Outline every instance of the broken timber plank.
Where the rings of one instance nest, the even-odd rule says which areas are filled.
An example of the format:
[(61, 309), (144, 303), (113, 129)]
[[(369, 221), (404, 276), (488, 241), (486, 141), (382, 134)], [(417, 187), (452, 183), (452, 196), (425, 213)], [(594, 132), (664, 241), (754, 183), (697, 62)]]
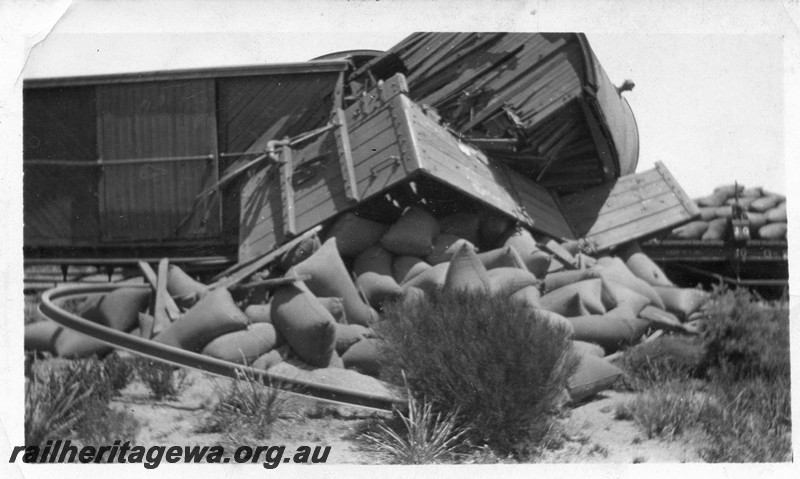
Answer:
[[(138, 267), (142, 272), (146, 280), (157, 294), (158, 288), (158, 281), (155, 273), (150, 265), (143, 261), (138, 261)], [(170, 321), (176, 321), (181, 315), (180, 310), (171, 295), (167, 294), (164, 303)]]

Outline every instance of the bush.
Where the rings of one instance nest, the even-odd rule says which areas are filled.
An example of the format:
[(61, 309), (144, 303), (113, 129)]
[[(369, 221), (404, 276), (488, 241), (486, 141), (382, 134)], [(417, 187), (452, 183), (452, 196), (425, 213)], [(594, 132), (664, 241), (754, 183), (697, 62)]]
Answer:
[(182, 391), (186, 385), (187, 370), (147, 358), (137, 358), (135, 362), (135, 369), (137, 375), (140, 379), (150, 390), (152, 395), (156, 400), (167, 399), (175, 399)]
[(408, 301), (391, 304), (386, 308), (385, 319), (376, 330), (386, 341), (381, 360), (384, 364), (381, 377), (402, 386), (404, 373), (414, 396), (429, 399), (434, 412), (446, 414), (456, 408), (459, 412), (457, 426), (469, 428), (468, 438), (475, 445), (487, 444), (502, 454), (528, 455), (547, 431), (552, 412), (563, 392), (568, 378), (577, 368), (578, 358), (572, 353), (568, 330), (529, 310), (510, 303), (506, 296), (461, 292), (435, 292), (425, 301)]
[(634, 420), (649, 438), (671, 439), (694, 427), (702, 410), (705, 406), (706, 400), (702, 395), (679, 382), (670, 382), (648, 390), (626, 403), (618, 405), (615, 414), (615, 419), (626, 420)]
[(253, 439), (258, 440), (269, 438), (273, 424), (278, 418), (285, 400), (281, 390), (271, 384), (265, 385), (260, 379), (245, 371), (238, 373), (238, 380), (233, 380), (227, 390), (216, 388), (218, 401), (214, 407), (212, 413), (198, 431), (202, 433), (225, 433), (229, 435), (235, 435), (232, 442), (241, 444)]
[(85, 445), (111, 443), (115, 440), (134, 440), (140, 426), (134, 417), (126, 412), (113, 409), (109, 402), (114, 392), (104, 371), (104, 366), (99, 360), (91, 359), (79, 361), (63, 361), (38, 368), (32, 378), (26, 384), (25, 434), (26, 438), (26, 445), (44, 445), (47, 440), (70, 439)]
[(117, 354), (113, 354), (103, 359), (103, 371), (105, 378), (114, 394), (118, 394), (123, 389), (131, 382), (134, 376), (134, 372), (135, 368), (130, 359), (118, 356)]
[(768, 378), (788, 377), (790, 365), (789, 344), (789, 319), (788, 308), (779, 304), (772, 304), (759, 301), (746, 289), (739, 289), (735, 291), (722, 291), (715, 295), (707, 309), (708, 318), (703, 334), (706, 350), (705, 362), (707, 367), (715, 369), (715, 373), (734, 379), (757, 377)]
[(625, 381), (626, 386), (635, 391), (640, 391), (675, 380), (680, 380), (702, 376), (703, 372), (701, 364), (703, 359), (704, 349), (701, 341), (696, 338), (680, 336), (665, 336), (652, 343), (645, 344), (628, 349), (623, 355), (619, 365), (626, 372)]
[(701, 457), (710, 462), (775, 462), (792, 460), (791, 437), (791, 399), (789, 377), (774, 380), (752, 379), (725, 384), (715, 383), (716, 395), (721, 400), (706, 405), (699, 417), (701, 427), (708, 435), (708, 445), (700, 451)]
[(377, 452), (385, 455), (391, 464), (424, 464), (439, 463), (455, 456), (455, 451), (462, 443), (462, 438), (468, 431), (457, 426), (458, 411), (454, 410), (443, 416), (439, 413), (434, 413), (432, 403), (424, 399), (420, 402), (414, 399), (409, 390), (407, 414), (395, 411), (395, 423), (383, 421), (377, 425), (377, 429), (365, 435)]

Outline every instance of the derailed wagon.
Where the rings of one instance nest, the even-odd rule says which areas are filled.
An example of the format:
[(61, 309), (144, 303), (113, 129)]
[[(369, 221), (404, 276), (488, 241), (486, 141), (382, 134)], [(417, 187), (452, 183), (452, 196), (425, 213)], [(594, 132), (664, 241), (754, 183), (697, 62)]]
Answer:
[[(103, 193), (98, 213), (101, 218), (86, 248), (123, 247), (165, 255), (169, 248), (239, 247), (235, 265), (219, 275), (211, 286), (198, 285), (195, 296), (236, 288), (245, 281), (252, 292), (292, 267), (286, 257), (309, 242), (330, 239), (337, 223), (351, 217), (390, 228), (411, 208), (422, 209), (434, 221), (462, 213), (507, 229), (515, 226), (534, 235), (546, 253), (568, 270), (584, 267), (559, 245), (571, 242), (583, 253), (598, 254), (692, 220), (699, 212), (664, 166), (633, 175), (638, 159), (638, 139), (632, 111), (605, 74), (581, 34), (417, 34), (359, 66), (337, 60), (285, 68), (314, 85), (315, 96), (306, 96), (297, 84), (286, 81), (281, 67), (236, 75), (201, 73), (196, 96), (179, 92), (194, 85), (193, 77), (130, 79), (107, 90), (97, 87), (87, 95), (100, 105), (97, 144), (106, 155), (79, 167), (100, 169)], [(171, 305), (182, 292), (168, 290), (171, 271), (163, 261), (158, 275), (152, 274), (155, 318), (139, 326), (139, 338), (61, 311), (51, 299), (88, 293), (83, 290), (57, 291), (46, 295), (44, 312), (60, 323), (115, 345), (171, 362), (229, 375), (239, 366), (230, 360), (221, 364), (199, 354), (207, 344), (158, 341), (157, 322), (165, 332), (191, 313)], [(207, 106), (196, 115), (165, 117), (173, 132), (154, 142), (168, 154), (186, 156), (125, 158), (152, 147), (136, 131), (156, 132), (164, 106), (185, 97)], [(304, 385), (306, 392), (319, 397), (380, 407), (392, 402), (390, 395), (317, 384), (268, 371), (265, 377)], [(187, 195), (180, 189), (181, 217), (167, 198), (136, 186), (144, 183), (162, 194), (183, 183), (180, 162), (195, 166)], [(198, 146), (188, 141), (186, 120), (213, 139)], [(480, 234), (475, 246), (486, 251), (496, 248), (504, 230), (495, 235)], [(30, 172), (56, 161), (58, 169), (76, 165), (56, 159), (29, 161)], [(26, 195), (40, 199), (47, 195), (27, 185)], [(351, 281), (347, 273), (332, 282), (341, 286)], [(225, 168), (220, 162), (228, 154), (238, 158)], [(50, 210), (34, 201), (33, 210), (43, 214)], [(282, 288), (301, 277), (290, 273)], [(147, 205), (138, 210), (140, 192)], [(113, 172), (133, 168), (137, 174)], [(345, 255), (342, 266), (356, 259)]]

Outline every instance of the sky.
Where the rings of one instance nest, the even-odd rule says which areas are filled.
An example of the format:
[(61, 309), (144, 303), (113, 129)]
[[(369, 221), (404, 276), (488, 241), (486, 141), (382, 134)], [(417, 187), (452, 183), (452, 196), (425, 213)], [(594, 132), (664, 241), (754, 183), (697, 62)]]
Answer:
[[(614, 84), (630, 78), (637, 87), (626, 95), (636, 117), (640, 136), (639, 172), (653, 167), (655, 161), (663, 161), (690, 196), (697, 197), (710, 193), (715, 186), (735, 182), (785, 193), (784, 42), (779, 32), (684, 33), (588, 32), (589, 42)], [(182, 12), (159, 3), (160, 8), (120, 8), (126, 3), (104, 2), (79, 2), (69, 7), (53, 31), (32, 48), (22, 75), (27, 78), (218, 66), (305, 61), (319, 55), (349, 49), (364, 48), (386, 50), (417, 28), (414, 23), (397, 22), (394, 28), (374, 28), (387, 20), (368, 16), (365, 22), (343, 22), (348, 16), (363, 18), (340, 9), (276, 9), (276, 19), (270, 22), (277, 30), (256, 26), (244, 17), (263, 14), (269, 3), (252, 1), (232, 2), (233, 8), (217, 2), (200, 2), (217, 8), (219, 22), (211, 23), (213, 8), (187, 21)], [(508, 28), (532, 30), (533, 25), (521, 22)], [(338, 23), (357, 23), (356, 28), (337, 28)], [(317, 10), (316, 29), (310, 26)], [(504, 5), (522, 5), (526, 2), (509, 2)], [(540, 2), (528, 3), (541, 8)], [(354, 6), (367, 4), (353, 1)]]
[[(789, 195), (790, 224), (795, 224), (800, 198), (789, 185), (796, 184), (800, 137), (788, 133), (797, 130), (800, 117), (800, 65), (800, 0), (671, 0), (506, 0), (455, 1), (405, 0), (258, 1), (254, 0), (136, 1), (0, 0), (0, 147), (4, 155), (0, 167), (0, 225), (4, 233), (0, 253), (0, 299), (0, 310), (21, 318), (22, 249), (21, 166), (21, 78), (301, 61), (323, 54), (350, 49), (387, 49), (412, 31), (583, 31), (614, 84), (630, 77), (637, 86), (627, 94), (641, 133), (639, 171), (651, 168), (655, 161), (663, 161), (691, 197), (706, 195), (716, 186), (737, 181), (748, 186), (760, 186)], [(0, 414), (4, 434), (12, 438), (21, 437), (21, 419), (22, 382), (2, 382), (7, 385)], [(13, 321), (0, 337), (0, 351), (17, 351), (22, 322)], [(790, 255), (791, 312), (797, 311), (799, 286), (796, 254)], [(0, 379), (20, 376), (20, 357), (0, 361)], [(668, 477), (670, 468), (649, 469), (651, 475)], [(598, 468), (591, 471), (615, 478), (617, 470)], [(789, 230), (790, 251), (796, 251), (797, 237)], [(792, 343), (799, 344), (798, 327), (792, 327)], [(795, 408), (795, 423), (800, 424), (800, 408)], [(6, 477), (23, 477), (18, 471)]]

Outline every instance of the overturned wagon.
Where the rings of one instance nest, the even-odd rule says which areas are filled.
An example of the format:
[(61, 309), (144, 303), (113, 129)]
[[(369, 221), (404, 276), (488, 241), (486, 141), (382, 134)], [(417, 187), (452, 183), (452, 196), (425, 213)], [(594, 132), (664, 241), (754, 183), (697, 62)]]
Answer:
[[(170, 286), (171, 271), (165, 263), (149, 275), (154, 291), (153, 317), (139, 324), (138, 337), (60, 310), (56, 302), (87, 291), (61, 290), (45, 295), (44, 312), (61, 324), (111, 344), (168, 361), (231, 376), (239, 365), (235, 361), (216, 358), (202, 352), (216, 339), (205, 333), (188, 340), (180, 334), (189, 319), (198, 317), (208, 326), (207, 295), (242, 288), (235, 300), (254, 303), (266, 302), (266, 284), (284, 289), (277, 296), (289, 303), (305, 295), (341, 297), (350, 322), (368, 326), (379, 320), (379, 301), (369, 294), (369, 281), (358, 281), (362, 273), (377, 273), (359, 262), (365, 250), (343, 251), (353, 242), (369, 237), (407, 260), (400, 276), (396, 257), (376, 256), (390, 267), (381, 274), (402, 283), (420, 261), (435, 263), (424, 287), (436, 287), (459, 239), (467, 239), (479, 250), (496, 255), (484, 260), (528, 271), (522, 282), (547, 274), (552, 257), (564, 269), (586, 270), (598, 286), (603, 273), (584, 254), (600, 253), (690, 221), (699, 213), (663, 164), (643, 173), (633, 174), (639, 154), (635, 123), (626, 102), (605, 76), (582, 35), (572, 34), (414, 34), (391, 50), (359, 65), (335, 63), (334, 74), (320, 80), (325, 93), (314, 101), (303, 98), (301, 116), (286, 99), (267, 110), (276, 116), (256, 127), (243, 120), (261, 117), (255, 112), (236, 121), (256, 129), (238, 137), (246, 147), (235, 154), (242, 157), (223, 171), (215, 163), (211, 181), (196, 184), (194, 199), (213, 199), (236, 213), (222, 217), (220, 225), (235, 219), (238, 249), (235, 265), (218, 275), (213, 284), (188, 291), (199, 304), (186, 310), (175, 304), (186, 292)], [(319, 385), (312, 376), (289, 376), (267, 369), (267, 377), (302, 385), (305, 392), (324, 398), (384, 408), (394, 400), (389, 390), (374, 382), (355, 390), (344, 383)], [(392, 226), (408, 221), (410, 211), (424, 218), (418, 232), (400, 243), (427, 236), (428, 242), (412, 252), (384, 238)], [(512, 230), (540, 245), (547, 260), (540, 269), (503, 246)], [(322, 251), (344, 274), (329, 277), (330, 267), (301, 267), (313, 251)], [(318, 357), (298, 342), (290, 348), (308, 364), (329, 365), (335, 356)], [(227, 301), (228, 310), (239, 330), (248, 321)], [(311, 292), (286, 284), (303, 280)], [(236, 104), (245, 112), (248, 104), (244, 96)], [(571, 253), (559, 246), (566, 242), (576, 246)], [(445, 241), (441, 224), (452, 226)], [(190, 218), (207, 209), (188, 209)], [(141, 232), (143, 223), (132, 223), (131, 229)], [(321, 318), (333, 314), (314, 307)], [(614, 293), (602, 296), (616, 305)], [(272, 305), (270, 313), (284, 310)], [(122, 329), (135, 328), (135, 320)]]

